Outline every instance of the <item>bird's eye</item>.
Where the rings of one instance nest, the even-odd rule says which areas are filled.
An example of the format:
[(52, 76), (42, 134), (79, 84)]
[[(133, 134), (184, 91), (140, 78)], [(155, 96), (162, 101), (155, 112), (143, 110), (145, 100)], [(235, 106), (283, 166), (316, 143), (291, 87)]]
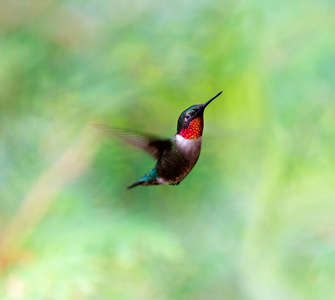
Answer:
[(189, 115), (185, 115), (185, 120), (187, 120), (192, 116)]

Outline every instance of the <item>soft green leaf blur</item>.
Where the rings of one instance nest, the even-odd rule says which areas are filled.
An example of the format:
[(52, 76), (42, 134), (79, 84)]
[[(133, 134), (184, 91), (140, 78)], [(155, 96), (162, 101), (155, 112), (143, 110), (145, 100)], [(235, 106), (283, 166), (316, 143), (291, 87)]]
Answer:
[[(229, 299), (233, 300), (335, 299), (335, 6), (333, 0), (279, 1), (253, 1), (211, 0), (207, 1), (173, 0), (87, 1), (21, 0), (0, 2), (0, 300), (28, 299), (199, 300)], [(128, 191), (124, 189), (153, 167), (154, 161), (144, 153), (100, 132), (87, 124), (100, 123), (141, 130), (167, 137), (175, 134), (178, 115), (187, 107), (205, 102), (222, 90), (223, 94), (206, 108), (202, 153), (196, 167), (179, 186), (137, 187)]]

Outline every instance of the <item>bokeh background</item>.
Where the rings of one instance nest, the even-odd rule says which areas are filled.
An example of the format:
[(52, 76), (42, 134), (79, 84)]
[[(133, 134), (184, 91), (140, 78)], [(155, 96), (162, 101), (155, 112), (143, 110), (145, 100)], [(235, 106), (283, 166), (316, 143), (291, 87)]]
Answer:
[[(335, 5), (333, 0), (234, 1), (230, 0), (190, 1), (133, 0), (129, 1), (87, 1), (19, 0), (0, 3), (0, 299), (105, 299), (128, 300), (280, 299), (335, 299), (335, 59)], [(179, 186), (139, 187), (127, 192), (123, 189), (153, 167), (154, 161), (144, 153), (125, 144), (116, 138), (105, 136), (86, 124), (95, 122), (136, 129), (168, 137), (175, 134), (177, 118), (182, 111), (191, 105), (205, 102), (221, 90), (223, 94), (206, 109), (202, 154), (195, 168)]]

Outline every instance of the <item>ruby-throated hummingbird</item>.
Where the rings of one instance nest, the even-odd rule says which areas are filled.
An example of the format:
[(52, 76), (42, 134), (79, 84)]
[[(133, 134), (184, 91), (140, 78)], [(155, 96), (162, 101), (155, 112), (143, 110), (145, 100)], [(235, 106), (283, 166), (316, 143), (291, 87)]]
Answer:
[(126, 188), (129, 189), (139, 185), (160, 185), (164, 184), (177, 185), (188, 175), (196, 163), (199, 157), (201, 148), (204, 123), (203, 116), (204, 110), (208, 104), (222, 93), (222, 91), (203, 104), (191, 106), (182, 112), (178, 119), (177, 128), (177, 133), (172, 137), (168, 139), (162, 139), (148, 135), (139, 134), (126, 130), (121, 130), (105, 125), (91, 124), (96, 127), (121, 138), (126, 142), (134, 146), (139, 147), (158, 160), (154, 168), (134, 183)]

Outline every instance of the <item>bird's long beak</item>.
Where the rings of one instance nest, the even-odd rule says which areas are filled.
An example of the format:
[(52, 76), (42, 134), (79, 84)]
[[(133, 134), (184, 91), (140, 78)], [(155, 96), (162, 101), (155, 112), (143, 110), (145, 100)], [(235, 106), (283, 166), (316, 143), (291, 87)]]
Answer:
[(220, 92), (212, 98), (205, 103), (201, 105), (200, 104), (196, 112), (193, 117), (194, 118), (198, 117), (199, 116), (203, 115), (204, 110), (208, 104), (214, 100), (216, 98), (222, 93), (222, 91)]
[(203, 104), (202, 109), (204, 110), (206, 106), (216, 98), (222, 93), (222, 91), (220, 92), (212, 98), (205, 103)]
[(222, 93), (222, 91), (220, 92), (212, 98), (205, 103), (200, 106), (199, 107), (197, 113), (196, 111), (196, 116), (202, 115), (204, 111), (204, 110), (209, 103), (210, 103)]

